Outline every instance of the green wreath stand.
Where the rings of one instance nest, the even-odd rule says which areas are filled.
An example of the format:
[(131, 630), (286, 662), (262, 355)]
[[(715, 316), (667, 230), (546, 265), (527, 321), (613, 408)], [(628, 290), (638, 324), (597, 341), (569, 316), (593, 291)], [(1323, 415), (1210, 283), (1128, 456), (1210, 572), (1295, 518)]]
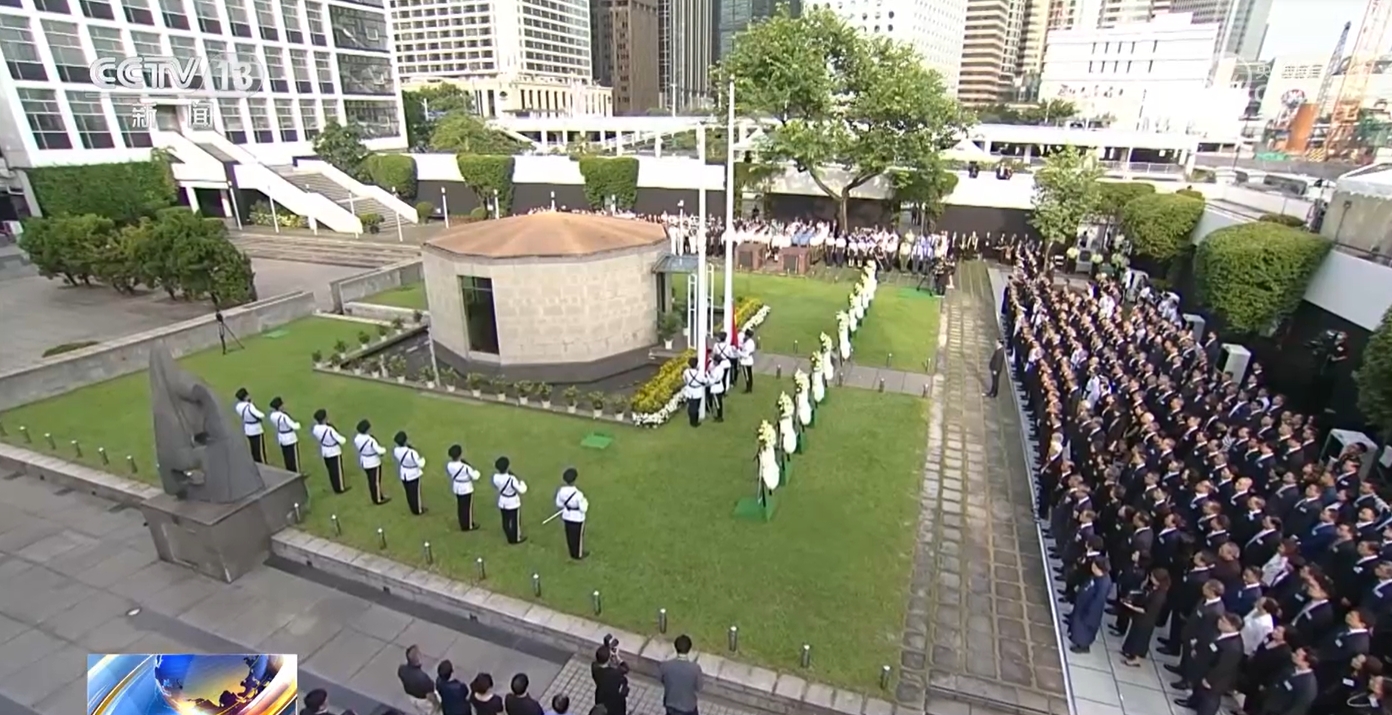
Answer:
[(762, 522), (766, 523), (772, 520), (777, 508), (777, 493), (766, 489), (762, 480), (756, 477), (757, 491), (754, 496), (742, 498), (737, 502), (734, 515), (738, 519)]
[(780, 489), (786, 486), (789, 482), (792, 462), (791, 457), (792, 456), (780, 449), (775, 449), (779, 463), (780, 473)]

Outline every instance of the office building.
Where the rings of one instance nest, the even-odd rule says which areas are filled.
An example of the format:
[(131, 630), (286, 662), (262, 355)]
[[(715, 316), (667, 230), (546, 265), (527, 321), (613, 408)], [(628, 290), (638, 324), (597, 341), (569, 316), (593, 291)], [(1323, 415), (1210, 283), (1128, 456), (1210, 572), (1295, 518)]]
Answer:
[(786, 5), (794, 17), (801, 15), (803, 0), (716, 0), (718, 42), (716, 60), (726, 55), (731, 49), (734, 36), (746, 30), (751, 24), (773, 16), (781, 5)]
[(710, 93), (709, 70), (716, 60), (714, 54), (718, 38), (715, 11), (715, 0), (670, 0), (669, 31), (670, 52), (667, 97), (675, 97), (675, 105), (678, 111), (696, 110), (709, 105)]
[(1025, 21), (1024, 14), (1017, 9), (1022, 3), (1018, 0), (968, 0), (961, 54), (960, 78), (957, 96), (964, 104), (991, 104), (1007, 98), (1014, 83)]
[(1191, 13), (1194, 22), (1202, 24), (1217, 23), (1220, 27), (1219, 36), (1215, 43), (1215, 53), (1232, 55), (1248, 60), (1255, 60), (1259, 57), (1262, 44), (1264, 40), (1273, 0), (1170, 0), (1172, 13)]
[(588, 80), (592, 73), (590, 11), (589, 0), (515, 0), (495, 4), (480, 0), (391, 0), (395, 31), (393, 40), (402, 78), (518, 76), (565, 81)]
[[(1271, 59), (1271, 67), (1257, 114), (1260, 119), (1282, 123), (1292, 118), (1296, 109), (1302, 104), (1315, 102), (1322, 82), (1328, 69), (1329, 58), (1316, 56), (1280, 56)], [(1337, 92), (1338, 84), (1333, 83), (1331, 94)], [(1326, 99), (1332, 102), (1332, 97)]]
[(658, 11), (656, 0), (594, 0), (591, 7), (592, 27), (596, 30), (592, 39), (595, 82), (613, 89), (613, 111), (618, 114), (641, 114), (662, 104), (658, 73)]
[(848, 24), (866, 34), (890, 38), (913, 47), (928, 68), (936, 70), (942, 77), (947, 93), (957, 93), (960, 81), (963, 57), (963, 34), (966, 28), (969, 3), (976, 0), (815, 0), (808, 5), (828, 7), (845, 19)]
[(417, 90), (443, 83), (454, 84), (471, 97), (474, 112), (481, 117), (491, 119), (504, 117), (597, 116), (610, 116), (614, 113), (612, 89), (583, 79), (565, 81), (514, 76), (493, 75), (467, 78), (437, 78), (419, 77), (402, 83), (403, 90)]

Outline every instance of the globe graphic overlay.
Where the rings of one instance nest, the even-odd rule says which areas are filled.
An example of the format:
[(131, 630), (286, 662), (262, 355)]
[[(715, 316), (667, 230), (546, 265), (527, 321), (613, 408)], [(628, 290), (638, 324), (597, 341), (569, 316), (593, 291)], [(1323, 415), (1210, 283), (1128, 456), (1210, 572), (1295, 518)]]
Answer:
[(156, 656), (153, 675), (158, 689), (168, 704), (178, 712), (202, 715), (240, 715), (273, 680), (280, 668), (266, 655), (205, 655), (179, 654)]

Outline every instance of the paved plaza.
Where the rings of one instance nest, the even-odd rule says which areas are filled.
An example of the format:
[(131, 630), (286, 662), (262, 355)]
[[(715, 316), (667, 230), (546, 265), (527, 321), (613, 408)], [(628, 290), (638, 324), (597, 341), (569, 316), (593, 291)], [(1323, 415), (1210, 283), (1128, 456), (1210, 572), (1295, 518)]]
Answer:
[(252, 259), (258, 296), (265, 298), (303, 290), (315, 294), (317, 308), (322, 311), (332, 311), (334, 307), (329, 283), (366, 272), (364, 268), (264, 259)]

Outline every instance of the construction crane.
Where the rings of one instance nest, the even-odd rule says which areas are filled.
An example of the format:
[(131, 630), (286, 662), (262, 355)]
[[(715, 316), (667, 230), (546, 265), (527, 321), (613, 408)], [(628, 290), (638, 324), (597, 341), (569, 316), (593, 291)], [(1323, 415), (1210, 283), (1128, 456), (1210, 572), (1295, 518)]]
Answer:
[(1343, 52), (1351, 30), (1351, 22), (1346, 22), (1332, 53), (1315, 97), (1305, 97), (1303, 102), (1296, 105), (1286, 104), (1290, 113), (1281, 115), (1285, 118), (1284, 127), (1286, 137), (1282, 143), (1285, 150), (1290, 153), (1303, 154), (1307, 159), (1315, 161), (1323, 160), (1325, 156), (1325, 147), (1311, 147), (1310, 142), (1315, 126), (1329, 97), (1329, 92), (1343, 56)]
[(1369, 0), (1334, 106), (1325, 144), (1325, 158), (1344, 158), (1356, 152), (1356, 148), (1352, 146), (1365, 95), (1392, 18), (1392, 0)]
[(1333, 83), (1333, 79), (1338, 69), (1351, 29), (1351, 22), (1346, 22), (1332, 53), (1324, 76), (1318, 89), (1314, 104), (1317, 113), (1322, 112), (1325, 105), (1329, 98), (1329, 93)]

